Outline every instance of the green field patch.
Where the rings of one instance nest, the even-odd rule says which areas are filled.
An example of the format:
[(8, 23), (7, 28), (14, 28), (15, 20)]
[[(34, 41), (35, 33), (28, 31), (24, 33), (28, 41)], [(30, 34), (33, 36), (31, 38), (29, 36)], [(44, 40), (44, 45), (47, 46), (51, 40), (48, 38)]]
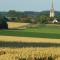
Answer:
[(0, 30), (0, 35), (10, 36), (14, 36), (27, 37), (32, 37), (45, 38), (53, 38), (60, 39), (60, 34), (52, 33), (47, 33), (35, 32), (30, 32), (29, 30), (29, 32), (22, 30)]

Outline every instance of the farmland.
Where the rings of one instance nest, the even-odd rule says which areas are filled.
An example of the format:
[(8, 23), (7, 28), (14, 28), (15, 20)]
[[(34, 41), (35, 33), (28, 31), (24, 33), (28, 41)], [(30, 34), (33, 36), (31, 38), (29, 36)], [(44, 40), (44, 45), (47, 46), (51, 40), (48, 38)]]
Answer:
[[(6, 59), (7, 60), (40, 60), (38, 59), (42, 60), (46, 59), (44, 60), (50, 60), (51, 57), (51, 60), (59, 60), (60, 58), (60, 48), (55, 47), (57, 48), (54, 47), (53, 49), (52, 47), (48, 48), (41, 48), (43, 47), (39, 48), (40, 47), (35, 48), (31, 47), (32, 48), (27, 47), (25, 48), (0, 48), (0, 59), (2, 60)], [(4, 57), (4, 58), (3, 59), (3, 57)], [(50, 57), (50, 58), (49, 59), (49, 57)]]
[(50, 24), (36, 25), (31, 25), (30, 27), (30, 24), (17, 23), (17, 24), (13, 22), (14, 23), (9, 23), (9, 29), (5, 30), (0, 30), (0, 60), (60, 60), (60, 25), (58, 24)]
[[(19, 37), (55, 38), (55, 39), (60, 39), (60, 25), (59, 24), (43, 24), (43, 25), (32, 25), (30, 26), (30, 24), (26, 23), (25, 25), (24, 23), (14, 23), (14, 22), (13, 23), (9, 23), (9, 29), (8, 30), (0, 30), (0, 35), (5, 35), (5, 36), (19, 36)], [(29, 27), (28, 27), (29, 26)], [(32, 27), (33, 26), (33, 27)]]

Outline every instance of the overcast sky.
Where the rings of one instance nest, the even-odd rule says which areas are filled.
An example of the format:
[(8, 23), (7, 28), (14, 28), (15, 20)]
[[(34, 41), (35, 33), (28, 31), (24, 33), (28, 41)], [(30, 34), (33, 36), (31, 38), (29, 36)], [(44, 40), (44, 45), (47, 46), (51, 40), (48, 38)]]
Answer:
[[(38, 11), (49, 10), (50, 8), (50, 6), (51, 0), (0, 0), (0, 11), (6, 11), (11, 10), (24, 11)], [(60, 2), (60, 0), (54, 0), (54, 6), (55, 10), (56, 10), (60, 11), (60, 6), (59, 8)]]

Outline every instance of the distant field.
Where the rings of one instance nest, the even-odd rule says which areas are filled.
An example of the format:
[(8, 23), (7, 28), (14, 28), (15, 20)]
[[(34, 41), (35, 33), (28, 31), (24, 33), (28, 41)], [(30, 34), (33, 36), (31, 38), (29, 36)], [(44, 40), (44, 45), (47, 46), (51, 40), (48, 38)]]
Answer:
[(43, 27), (45, 28), (33, 28), (35, 29), (31, 28), (32, 29), (28, 28), (30, 29), (18, 30), (0, 30), (0, 35), (10, 36), (14, 36), (27, 37), (32, 37), (45, 38), (53, 38), (60, 39), (60, 28), (56, 29), (58, 28), (47, 28)]
[(30, 23), (26, 23), (14, 22), (7, 22), (8, 24), (8, 28), (11, 29), (18, 29), (25, 28), (25, 26), (26, 26)]
[[(47, 24), (35, 25), (31, 25), (31, 27), (29, 23), (20, 23), (12, 22), (8, 22), (8, 25), (9, 29), (7, 30), (0, 30), (0, 35), (10, 36), (14, 36), (27, 37), (32, 37), (45, 38), (53, 38), (60, 39), (60, 25), (58, 24)], [(28, 26), (29, 26), (29, 27), (28, 28)]]

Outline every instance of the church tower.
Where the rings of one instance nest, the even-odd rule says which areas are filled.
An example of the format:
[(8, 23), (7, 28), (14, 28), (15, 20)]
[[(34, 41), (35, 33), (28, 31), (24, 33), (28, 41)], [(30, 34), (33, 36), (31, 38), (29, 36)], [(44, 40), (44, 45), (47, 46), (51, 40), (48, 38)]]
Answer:
[(54, 2), (55, 1), (51, 0), (51, 6), (50, 13), (50, 17), (54, 17), (55, 16), (54, 9)]

